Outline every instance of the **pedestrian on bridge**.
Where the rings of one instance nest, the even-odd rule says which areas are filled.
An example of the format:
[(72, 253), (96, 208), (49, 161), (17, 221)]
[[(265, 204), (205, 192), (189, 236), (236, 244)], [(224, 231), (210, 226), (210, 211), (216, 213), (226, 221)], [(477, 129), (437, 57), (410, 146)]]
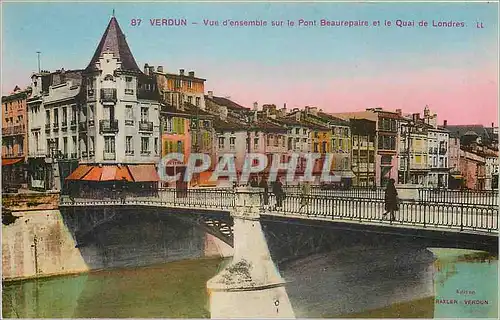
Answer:
[(395, 218), (395, 214), (394, 212), (399, 210), (398, 195), (397, 191), (395, 187), (395, 180), (391, 178), (388, 183), (385, 192), (385, 210), (386, 212), (382, 216), (386, 216), (389, 212), (390, 214), (391, 221), (397, 219)]
[(276, 198), (276, 203), (275, 210), (282, 207), (282, 203), (285, 196), (283, 189), (283, 185), (279, 178), (278, 178), (276, 182), (273, 185), (273, 192)]
[(308, 205), (308, 202), (311, 189), (308, 181), (305, 181), (301, 186), (301, 199), (300, 203), (301, 205), (299, 209), (299, 212), (305, 207)]

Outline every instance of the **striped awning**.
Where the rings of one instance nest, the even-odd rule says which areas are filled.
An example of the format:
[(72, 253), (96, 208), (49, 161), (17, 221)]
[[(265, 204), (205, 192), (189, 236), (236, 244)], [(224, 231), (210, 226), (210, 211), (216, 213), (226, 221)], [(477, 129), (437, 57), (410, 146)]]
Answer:
[(2, 166), (12, 165), (20, 162), (23, 161), (23, 158), (10, 158), (6, 159), (2, 158)]
[(134, 181), (137, 182), (156, 182), (160, 181), (160, 179), (156, 168), (155, 165), (127, 165), (128, 169), (129, 169)]
[(65, 179), (68, 180), (95, 181), (111, 181), (144, 182), (152, 182), (159, 181), (159, 177), (156, 169), (154, 165), (105, 165), (101, 166), (95, 165), (80, 165)]
[(92, 168), (92, 166), (85, 165), (81, 165), (77, 167), (65, 180), (79, 180), (87, 174)]

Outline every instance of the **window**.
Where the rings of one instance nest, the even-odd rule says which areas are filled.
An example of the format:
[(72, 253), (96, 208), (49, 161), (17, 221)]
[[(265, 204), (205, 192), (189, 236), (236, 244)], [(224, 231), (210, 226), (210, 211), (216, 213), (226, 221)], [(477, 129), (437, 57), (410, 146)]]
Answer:
[(259, 138), (254, 138), (254, 149), (258, 149), (259, 142)]
[(318, 151), (318, 144), (316, 141), (314, 144), (314, 151), (313, 152), (317, 153)]
[(182, 86), (182, 81), (180, 79), (176, 79), (175, 82), (175, 88), (181, 88)]
[(322, 148), (321, 152), (325, 153), (328, 152), (327, 147), (327, 142), (323, 141), (322, 144)]
[(192, 96), (188, 96), (188, 98), (187, 99), (189, 104), (192, 104), (193, 97)]
[(63, 114), (62, 115), (62, 123), (63, 125), (67, 125), (67, 107), (63, 107), (62, 110)]
[(192, 88), (192, 81), (188, 81), (188, 88)]
[(395, 150), (396, 148), (396, 138), (397, 137), (393, 136), (380, 135), (378, 139), (378, 149), (383, 150)]
[(224, 147), (225, 142), (225, 138), (223, 137), (219, 137), (218, 140), (218, 145), (219, 149), (223, 149)]
[(132, 77), (125, 77), (126, 83), (131, 83), (132, 81)]
[(46, 110), (46, 124), (50, 124), (50, 118), (51, 120), (50, 114), (50, 110)]
[(296, 128), (295, 131), (295, 132), (298, 136), (300, 133), (300, 128)]
[(307, 129), (303, 129), (303, 135), (306, 135), (307, 133)]
[(115, 153), (115, 137), (113, 136), (106, 136), (104, 137), (105, 145), (105, 153)]
[(154, 141), (154, 148), (155, 154), (158, 154), (158, 138), (155, 138)]
[(236, 139), (235, 137), (230, 137), (230, 148), (233, 149), (234, 149), (235, 145)]
[(63, 153), (66, 157), (68, 153), (68, 141), (67, 137), (64, 137), (63, 140)]
[(148, 122), (149, 120), (149, 115), (148, 108), (146, 107), (141, 107), (141, 122)]
[(173, 125), (172, 127), (172, 122), (173, 118), (171, 117), (167, 117), (165, 121), (165, 132), (171, 133), (172, 131)]
[(126, 119), (129, 120), (133, 120), (133, 109), (132, 105), (126, 105)]
[(141, 153), (145, 154), (148, 153), (149, 153), (149, 137), (141, 137)]
[(200, 97), (196, 97), (195, 102), (196, 100), (196, 106), (200, 106), (201, 97), (200, 99)]
[(288, 137), (288, 150), (292, 150), (293, 149), (292, 140), (293, 142), (292, 138), (293, 139), (292, 137)]
[(76, 123), (77, 117), (77, 110), (75, 106), (72, 107), (71, 121)]
[(77, 138), (76, 136), (72, 136), (72, 153), (76, 154), (77, 152)]
[(183, 153), (184, 152), (183, 148), (183, 144), (182, 141), (177, 141), (177, 149), (176, 151), (180, 153)]
[(268, 134), (267, 137), (266, 145), (268, 146), (272, 145), (271, 144), (272, 135), (270, 134)]
[(134, 153), (133, 148), (133, 137), (131, 136), (126, 136), (126, 144), (125, 153), (128, 154), (132, 154)]

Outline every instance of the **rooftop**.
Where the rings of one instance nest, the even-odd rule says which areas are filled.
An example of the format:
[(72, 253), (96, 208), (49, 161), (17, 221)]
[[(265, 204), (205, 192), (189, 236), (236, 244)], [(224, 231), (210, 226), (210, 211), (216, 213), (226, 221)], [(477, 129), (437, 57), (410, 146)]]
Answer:
[(141, 73), (141, 72), (132, 54), (125, 37), (115, 17), (113, 15), (108, 25), (86, 70), (86, 71), (95, 70), (101, 56), (106, 52), (111, 52), (121, 63), (121, 70), (131, 71)]

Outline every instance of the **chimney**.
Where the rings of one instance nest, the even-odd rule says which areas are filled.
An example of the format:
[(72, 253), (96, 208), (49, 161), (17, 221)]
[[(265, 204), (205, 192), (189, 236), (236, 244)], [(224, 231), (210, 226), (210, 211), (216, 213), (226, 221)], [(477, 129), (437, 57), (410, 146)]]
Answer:
[(158, 66), (157, 68), (157, 72), (162, 73), (163, 73), (163, 66)]
[(254, 102), (253, 105), (253, 109), (254, 111), (258, 110), (258, 102)]
[(491, 126), (493, 129), (494, 127), (494, 123), (492, 121)]
[(184, 71), (184, 69), (180, 69), (179, 72), (180, 75), (183, 76), (184, 76), (185, 69)]
[(446, 128), (447, 126), (447, 120), (444, 120), (443, 123), (443, 127)]
[(396, 109), (396, 113), (400, 116), (402, 116), (402, 109)]
[(194, 77), (195, 76), (195, 72), (194, 71), (190, 71), (189, 73), (189, 77)]
[(208, 96), (211, 100), (213, 97), (213, 91), (208, 91)]
[(149, 66), (147, 63), (146, 63), (144, 66), (144, 74), (149, 75), (149, 69), (150, 71)]
[(283, 107), (286, 111), (287, 105), (286, 107), (286, 103), (284, 103), (284, 107)]
[(155, 71), (154, 66), (149, 66), (149, 75), (153, 75), (154, 73), (154, 69)]
[(301, 119), (301, 112), (297, 109), (296, 113), (295, 114), (296, 121), (300, 121)]

